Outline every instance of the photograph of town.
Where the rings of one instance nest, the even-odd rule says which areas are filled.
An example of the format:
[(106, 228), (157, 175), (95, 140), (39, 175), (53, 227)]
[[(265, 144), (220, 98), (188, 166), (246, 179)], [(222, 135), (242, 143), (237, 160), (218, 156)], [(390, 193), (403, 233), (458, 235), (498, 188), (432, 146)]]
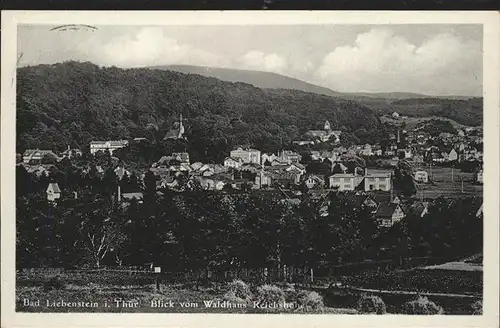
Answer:
[(483, 25), (312, 25), (168, 25), (162, 26), (18, 25), (17, 36), (16, 118), (16, 247), (16, 312), (88, 312), (354, 314), (482, 315), (483, 303)]

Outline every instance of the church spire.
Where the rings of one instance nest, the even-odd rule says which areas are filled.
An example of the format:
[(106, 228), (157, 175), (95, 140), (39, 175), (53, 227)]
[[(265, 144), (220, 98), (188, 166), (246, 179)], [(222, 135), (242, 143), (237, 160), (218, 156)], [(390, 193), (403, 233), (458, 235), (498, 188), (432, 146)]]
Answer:
[(184, 129), (183, 123), (182, 120), (182, 113), (180, 113), (179, 122), (179, 130), (177, 138), (182, 138), (183, 135), (185, 130)]

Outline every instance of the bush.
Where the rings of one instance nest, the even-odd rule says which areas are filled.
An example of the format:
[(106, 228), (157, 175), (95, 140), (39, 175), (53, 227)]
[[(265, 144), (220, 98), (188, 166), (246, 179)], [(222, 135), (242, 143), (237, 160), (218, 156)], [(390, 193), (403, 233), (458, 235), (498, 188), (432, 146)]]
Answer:
[(284, 291), (280, 288), (276, 286), (272, 285), (264, 285), (257, 288), (257, 291), (255, 296), (255, 300), (260, 303), (272, 303), (274, 302), (279, 303), (283, 303), (285, 300), (285, 295)]
[(66, 283), (62, 280), (60, 276), (55, 276), (44, 282), (43, 287), (44, 291), (54, 290), (61, 290), (65, 288), (66, 287)]
[(290, 283), (286, 283), (283, 287), (284, 292), (295, 292), (295, 287), (294, 285)]
[(473, 315), (482, 315), (483, 313), (483, 304), (482, 300), (479, 300), (475, 302), (471, 305), (473, 311)]
[(319, 294), (318, 293), (313, 291), (314, 292), (303, 290), (297, 293), (297, 303), (298, 305), (308, 309), (322, 309), (324, 306), (323, 301), (323, 297)]
[(234, 295), (234, 297), (239, 299), (246, 300), (247, 300), (252, 298), (252, 294), (250, 288), (246, 283), (241, 280), (235, 280), (228, 284), (228, 290), (226, 294)]
[(386, 306), (384, 302), (380, 297), (372, 295), (368, 296), (369, 295), (362, 295), (358, 301), (358, 304), (357, 308), (360, 313), (368, 313), (385, 314), (387, 311)]
[(402, 305), (402, 313), (406, 314), (417, 315), (423, 314), (426, 315), (430, 315), (443, 314), (444, 312), (442, 307), (438, 305), (431, 301), (426, 297), (419, 296), (417, 299), (407, 302)]

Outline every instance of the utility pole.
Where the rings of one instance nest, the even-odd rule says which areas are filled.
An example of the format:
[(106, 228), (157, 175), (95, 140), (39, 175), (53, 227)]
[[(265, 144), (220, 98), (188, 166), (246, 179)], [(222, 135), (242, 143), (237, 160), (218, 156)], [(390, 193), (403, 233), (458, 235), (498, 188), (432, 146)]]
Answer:
[(461, 179), (461, 192), (464, 193), (464, 190), (463, 177)]
[(451, 180), (453, 183), (454, 179), (454, 169), (452, 166), (451, 176)]

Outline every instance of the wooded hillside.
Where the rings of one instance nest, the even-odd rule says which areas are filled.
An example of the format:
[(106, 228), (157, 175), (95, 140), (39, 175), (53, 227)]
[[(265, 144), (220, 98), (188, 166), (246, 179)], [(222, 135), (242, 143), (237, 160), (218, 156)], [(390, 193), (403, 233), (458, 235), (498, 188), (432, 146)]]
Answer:
[(325, 120), (330, 120), (333, 129), (344, 129), (347, 133), (358, 130), (375, 131), (381, 126), (379, 118), (370, 108), (351, 101), (338, 99), (323, 95), (292, 90), (261, 89), (248, 84), (226, 82), (213, 78), (162, 70), (138, 69), (101, 68), (91, 63), (68, 62), (59, 64), (19, 68), (17, 75), (17, 120), (18, 152), (28, 148), (50, 148), (60, 151), (69, 145), (85, 150), (91, 140), (146, 137), (152, 140), (162, 136), (171, 129), (181, 112), (185, 120), (187, 140), (204, 140), (206, 150), (213, 144), (221, 145), (228, 150), (235, 145), (248, 144), (270, 151), (297, 138), (308, 129), (322, 129)]

